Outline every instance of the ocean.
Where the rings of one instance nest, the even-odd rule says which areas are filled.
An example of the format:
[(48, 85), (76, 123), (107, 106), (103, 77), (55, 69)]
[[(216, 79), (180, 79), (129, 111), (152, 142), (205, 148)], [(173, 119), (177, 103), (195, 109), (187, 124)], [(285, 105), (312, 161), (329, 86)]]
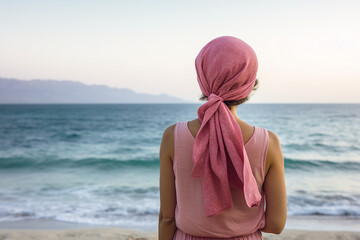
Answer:
[[(157, 230), (159, 203), (159, 162), (158, 153), (162, 134), (165, 128), (179, 121), (193, 120), (196, 116), (198, 104), (7, 104), (0, 106), (0, 227), (2, 222), (30, 219), (45, 219), (76, 223)], [(247, 103), (238, 108), (239, 117), (250, 124), (266, 128), (276, 133), (280, 139), (285, 160), (285, 170), (288, 199), (288, 216), (348, 216), (360, 220), (360, 104), (255, 104)]]

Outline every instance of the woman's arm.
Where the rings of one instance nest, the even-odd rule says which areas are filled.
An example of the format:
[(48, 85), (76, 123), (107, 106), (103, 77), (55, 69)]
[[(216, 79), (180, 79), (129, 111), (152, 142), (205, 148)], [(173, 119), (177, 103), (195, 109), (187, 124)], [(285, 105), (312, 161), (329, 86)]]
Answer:
[(159, 240), (172, 240), (176, 230), (175, 217), (176, 196), (175, 185), (175, 179), (173, 171), (173, 161), (172, 161), (174, 153), (174, 131), (175, 125), (172, 125), (164, 131), (164, 132), (160, 148), (160, 202), (159, 221), (159, 225), (158, 234)]
[(286, 222), (287, 214), (287, 204), (285, 183), (284, 166), (284, 160), (281, 147), (280, 142), (278, 138), (275, 133), (269, 131), (269, 143), (266, 162), (266, 166), (267, 172), (264, 183), (264, 187), (266, 203), (265, 222), (265, 227), (260, 231), (271, 233), (280, 234), (284, 228)]

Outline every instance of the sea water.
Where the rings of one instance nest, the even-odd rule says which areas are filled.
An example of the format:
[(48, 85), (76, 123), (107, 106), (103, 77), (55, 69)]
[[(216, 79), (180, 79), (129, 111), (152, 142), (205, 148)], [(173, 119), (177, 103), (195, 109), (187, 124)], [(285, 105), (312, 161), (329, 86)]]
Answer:
[[(0, 105), (0, 222), (30, 219), (48, 219), (69, 222), (156, 230), (158, 221), (159, 201), (159, 147), (164, 129), (177, 122), (191, 120), (197, 117), (198, 104), (20, 104)], [(276, 133), (280, 140), (284, 156), (289, 215), (310, 215), (349, 216), (360, 219), (360, 104), (244, 104), (237, 109), (240, 118), (252, 125), (263, 127)]]

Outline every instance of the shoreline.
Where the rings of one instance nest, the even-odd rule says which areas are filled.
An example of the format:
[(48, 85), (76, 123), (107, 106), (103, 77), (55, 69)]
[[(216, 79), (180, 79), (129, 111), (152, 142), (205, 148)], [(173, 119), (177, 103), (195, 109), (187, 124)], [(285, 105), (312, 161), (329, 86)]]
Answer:
[[(147, 232), (138, 230), (134, 230), (115, 228), (80, 228), (76, 229), (48, 230), (20, 229), (0, 229), (0, 239), (5, 240), (30, 240), (34, 239), (41, 240), (46, 240), (50, 239), (55, 240), (73, 240), (77, 239), (96, 240), (157, 240), (158, 238), (157, 232)], [(263, 240), (273, 240), (277, 239), (284, 240), (299, 240), (297, 239), (306, 240), (336, 240), (340, 239), (345, 240), (356, 240), (360, 239), (360, 232), (323, 231), (290, 230), (285, 230), (279, 235), (263, 233)]]
[[(93, 240), (124, 239), (153, 240), (157, 239), (157, 233), (154, 229), (148, 230), (137, 228), (131, 228), (115, 226), (106, 226), (83, 224), (70, 223), (53, 220), (41, 219), (36, 220), (26, 220), (18, 221), (0, 222), (0, 239), (5, 240), (25, 240), (36, 239), (43, 240), (48, 239), (61, 240), (66, 239), (70, 240), (81, 239)], [(305, 239), (313, 240), (324, 239), (328, 240), (335, 239), (360, 239), (360, 219), (356, 218), (346, 217), (300, 216), (290, 216), (283, 232), (279, 235), (263, 233), (264, 239)]]
[[(288, 216), (285, 228), (286, 230), (323, 231), (337, 231), (360, 232), (360, 218), (354, 217), (336, 216), (308, 216)], [(149, 227), (140, 226), (142, 227), (115, 225), (100, 225), (81, 223), (67, 222), (51, 219), (30, 219), (28, 220), (8, 221), (0, 222), (0, 230), (4, 229), (11, 230), (9, 229), (28, 230), (55, 230), (78, 229), (112, 228), (127, 229), (132, 231), (157, 232), (157, 225), (154, 227)]]

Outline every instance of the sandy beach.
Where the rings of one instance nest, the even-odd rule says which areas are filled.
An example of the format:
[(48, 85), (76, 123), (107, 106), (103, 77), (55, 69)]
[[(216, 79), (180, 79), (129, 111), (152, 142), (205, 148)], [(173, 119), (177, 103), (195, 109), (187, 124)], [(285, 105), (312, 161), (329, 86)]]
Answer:
[[(36, 230), (0, 229), (0, 240), (28, 240), (32, 239), (43, 240), (72, 240), (76, 239), (93, 240), (141, 240), (153, 240), (157, 239), (157, 232), (149, 232), (111, 228), (97, 228), (93, 229), (76, 229), (54, 230)], [(279, 235), (264, 234), (264, 239), (294, 239), (314, 240), (327, 239), (325, 240), (340, 239), (345, 240), (349, 239), (360, 240), (360, 232), (354, 232), (321, 231), (286, 230)]]
[[(0, 223), (0, 240), (73, 240), (77, 239), (92, 240), (153, 240), (157, 239), (157, 232), (122, 228), (114, 226), (96, 226), (92, 225), (68, 223), (50, 220), (25, 220), (27, 221), (5, 222)], [(269, 234), (263, 233), (264, 239), (273, 239), (320, 240), (324, 239), (328, 240), (337, 239), (347, 240), (353, 239), (360, 240), (359, 221), (358, 219), (345, 218), (341, 219), (337, 218), (327, 218), (319, 217), (315, 218), (299, 217), (291, 217), (287, 223), (287, 228), (279, 235)]]

